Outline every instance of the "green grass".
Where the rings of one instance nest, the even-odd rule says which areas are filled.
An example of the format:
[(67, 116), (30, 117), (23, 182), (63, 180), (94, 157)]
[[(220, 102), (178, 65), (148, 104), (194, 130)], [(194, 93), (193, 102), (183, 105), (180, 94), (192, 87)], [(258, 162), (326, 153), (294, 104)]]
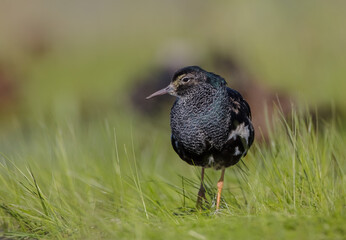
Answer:
[[(178, 1), (98, 4), (86, 9), (83, 1), (76, 5), (17, 3), (0, 7), (0, 38), (1, 66), (15, 82), (17, 101), (9, 113), (0, 111), (0, 238), (77, 239), (223, 239), (343, 239), (346, 234), (345, 193), (346, 149), (346, 125), (335, 117), (330, 121), (314, 125), (299, 114), (293, 114), (294, 118), (279, 121), (268, 146), (255, 144), (241, 164), (226, 170), (221, 212), (216, 213), (214, 204), (216, 185), (220, 172), (208, 169), (206, 185), (210, 206), (199, 212), (194, 207), (199, 185), (200, 169), (188, 165), (179, 159), (170, 146), (167, 111), (154, 119), (142, 119), (129, 111), (128, 95), (136, 77), (143, 75), (150, 76), (153, 67), (173, 58), (165, 52), (172, 46), (186, 45), (198, 65), (215, 72), (208, 60), (214, 50), (229, 54), (247, 72), (261, 84), (286, 90), (295, 102), (306, 102), (310, 105), (334, 103), (337, 109), (346, 109), (345, 93), (346, 57), (345, 2), (331, 3), (324, 1), (280, 1), (250, 2), (234, 0), (203, 3), (193, 1), (182, 4)], [(48, 36), (48, 52), (40, 56), (33, 56), (27, 48), (26, 31), (34, 32), (42, 30), (43, 41)], [(232, 88), (232, 79), (226, 78)], [(63, 5), (69, 11), (61, 11)]]
[(55, 122), (44, 120), (20, 128), (1, 139), (0, 176), (0, 236), (23, 238), (55, 239), (60, 238), (81, 239), (172, 239), (178, 236), (182, 239), (293, 239), (343, 239), (346, 233), (345, 200), (345, 135), (341, 133), (335, 121), (316, 126), (294, 113), (293, 119), (279, 121), (268, 146), (255, 144), (243, 162), (234, 167), (227, 169), (221, 211), (216, 213), (214, 205), (217, 179), (220, 171), (208, 170), (206, 184), (210, 205), (203, 211), (195, 210), (195, 202), (199, 184), (199, 169), (188, 165), (179, 159), (170, 146), (168, 129), (156, 129), (134, 116), (130, 121), (127, 117), (111, 116), (103, 119), (80, 122), (74, 120)]

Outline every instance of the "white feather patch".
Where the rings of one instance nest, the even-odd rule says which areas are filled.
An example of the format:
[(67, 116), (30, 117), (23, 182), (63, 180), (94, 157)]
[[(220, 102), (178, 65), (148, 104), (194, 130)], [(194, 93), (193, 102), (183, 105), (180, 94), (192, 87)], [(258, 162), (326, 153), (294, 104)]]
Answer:
[(208, 165), (211, 166), (214, 164), (214, 159), (213, 155), (210, 155), (208, 158)]
[(236, 129), (231, 132), (228, 138), (228, 140), (229, 140), (234, 138), (235, 140), (237, 136), (239, 136), (244, 139), (245, 139), (247, 144), (248, 144), (248, 140), (250, 135), (249, 127), (244, 125), (246, 124), (244, 123), (240, 124), (239, 124)]
[(237, 147), (239, 146), (235, 147), (235, 150), (233, 155), (236, 156), (240, 155), (242, 153), (239, 151), (239, 147)]

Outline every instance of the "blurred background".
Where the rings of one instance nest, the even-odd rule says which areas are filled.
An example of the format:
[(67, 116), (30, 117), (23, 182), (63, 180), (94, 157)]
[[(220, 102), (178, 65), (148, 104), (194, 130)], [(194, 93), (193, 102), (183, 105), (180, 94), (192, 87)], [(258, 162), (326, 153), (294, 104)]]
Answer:
[[(264, 0), (260, 1), (226, 0), (207, 1), (199, 0), (148, 0), (144, 1), (76, 0), (49, 1), (45, 0), (0, 0), (0, 239), (11, 237), (23, 238), (126, 239), (161, 239), (163, 233), (184, 238), (213, 239), (230, 234), (239, 239), (262, 235), (293, 239), (341, 239), (345, 231), (345, 190), (346, 92), (346, 1), (304, 0)], [(223, 76), (231, 87), (239, 91), (250, 104), (256, 132), (256, 141), (243, 162), (227, 170), (223, 195), (225, 199), (225, 216), (193, 211), (199, 184), (200, 169), (189, 166), (176, 155), (170, 144), (169, 114), (174, 98), (167, 95), (145, 101), (146, 96), (167, 85), (176, 70), (187, 65), (196, 65)], [(302, 118), (319, 119), (316, 129), (292, 116), (292, 129), (281, 123), (274, 125), (277, 107), (289, 120), (291, 112), (302, 111)], [(220, 172), (207, 170), (206, 177), (208, 195), (211, 205)], [(273, 127), (274, 134), (268, 133), (268, 126)]]
[(289, 115), (292, 105), (302, 105), (313, 111), (318, 110), (318, 116), (327, 119), (335, 113), (340, 119), (345, 119), (346, 107), (346, 27), (346, 1), (239, 1), (196, 1), (100, 1), (81, 0), (71, 1), (0, 1), (0, 134), (7, 139), (13, 131), (30, 131), (32, 124), (71, 122), (82, 124), (98, 119), (112, 119), (110, 126), (119, 129), (132, 129), (144, 132), (161, 131), (169, 134), (169, 120), (168, 115), (173, 98), (164, 97), (149, 101), (144, 100), (145, 96), (168, 84), (174, 71), (186, 65), (196, 65), (225, 77), (229, 86), (238, 90), (249, 102), (252, 108), (255, 124), (262, 134), (257, 134), (260, 140), (267, 139), (265, 114), (273, 112), (273, 102), (279, 100), (285, 114)]

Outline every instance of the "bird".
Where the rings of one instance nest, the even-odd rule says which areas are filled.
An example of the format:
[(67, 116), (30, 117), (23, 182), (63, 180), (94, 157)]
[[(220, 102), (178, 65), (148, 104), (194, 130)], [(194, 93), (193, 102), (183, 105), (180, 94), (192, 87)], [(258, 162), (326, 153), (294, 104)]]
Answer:
[(168, 94), (177, 97), (170, 112), (171, 142), (173, 148), (180, 158), (189, 164), (201, 167), (201, 183), (196, 202), (197, 207), (201, 208), (203, 200), (207, 203), (204, 184), (204, 173), (206, 168), (213, 168), (216, 170), (221, 170), (221, 176), (217, 184), (218, 191), (216, 201), (216, 210), (219, 210), (222, 190), (223, 190), (225, 169), (236, 164), (246, 155), (254, 140), (255, 131), (252, 123), (250, 106), (243, 98), (241, 94), (232, 88), (227, 87), (227, 83), (224, 78), (214, 73), (205, 70), (198, 66), (187, 66), (175, 72), (169, 85), (168, 86), (149, 95), (146, 99)]

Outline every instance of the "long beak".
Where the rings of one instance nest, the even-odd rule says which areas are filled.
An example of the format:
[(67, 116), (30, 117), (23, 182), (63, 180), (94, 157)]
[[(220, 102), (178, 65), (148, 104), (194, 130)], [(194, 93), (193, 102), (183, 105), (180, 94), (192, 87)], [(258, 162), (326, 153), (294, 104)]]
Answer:
[(172, 89), (171, 86), (172, 85), (168, 85), (167, 87), (157, 91), (149, 96), (145, 98), (148, 99), (158, 96), (170, 93)]

